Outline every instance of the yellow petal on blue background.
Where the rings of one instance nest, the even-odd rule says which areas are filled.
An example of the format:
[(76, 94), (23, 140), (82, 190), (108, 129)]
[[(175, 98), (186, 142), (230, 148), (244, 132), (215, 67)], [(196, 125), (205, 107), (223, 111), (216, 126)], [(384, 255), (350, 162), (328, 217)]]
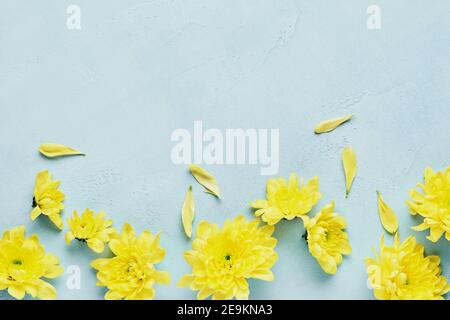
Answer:
[(210, 193), (214, 195), (219, 198), (220, 198), (220, 189), (217, 182), (216, 178), (211, 174), (209, 172), (194, 164), (190, 164), (189, 169), (191, 173), (198, 182), (207, 189), (208, 193)]
[(60, 156), (79, 155), (85, 155), (84, 153), (80, 152), (80, 151), (65, 145), (60, 144), (48, 143), (44, 143), (46, 144), (42, 144), (39, 148), (39, 152), (45, 156), (49, 158), (60, 157)]
[(384, 200), (380, 193), (380, 192), (377, 191), (378, 201), (378, 209), (380, 218), (384, 229), (390, 233), (393, 234), (398, 230), (398, 221), (397, 217), (395, 213), (388, 205)]
[(192, 232), (192, 227), (193, 221), (195, 214), (195, 207), (193, 195), (192, 190), (192, 186), (190, 186), (186, 195), (182, 209), (182, 221), (184, 229), (185, 232), (188, 237), (191, 238)]
[(332, 131), (342, 124), (350, 120), (353, 116), (354, 115), (349, 115), (347, 116), (341, 117), (324, 121), (318, 124), (315, 128), (315, 133), (318, 134), (324, 133)]
[(346, 195), (348, 196), (349, 193), (354, 179), (356, 175), (356, 166), (357, 168), (356, 154), (353, 148), (351, 147), (347, 147), (343, 149), (342, 157), (343, 167), (344, 169), (346, 181)]

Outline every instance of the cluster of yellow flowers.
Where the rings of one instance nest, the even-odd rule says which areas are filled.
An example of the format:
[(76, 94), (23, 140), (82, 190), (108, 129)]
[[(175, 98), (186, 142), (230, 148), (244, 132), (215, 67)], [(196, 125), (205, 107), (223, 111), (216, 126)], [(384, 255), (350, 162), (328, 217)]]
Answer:
[[(367, 258), (366, 263), (369, 282), (373, 289), (376, 298), (385, 300), (410, 300), (414, 299), (427, 300), (444, 299), (443, 295), (450, 291), (450, 286), (445, 276), (441, 275), (440, 258), (436, 256), (426, 256), (422, 245), (417, 242), (414, 236), (410, 236), (401, 243), (400, 238), (396, 233), (393, 246), (386, 246), (382, 237), (380, 245), (380, 253), (378, 254), (374, 251), (376, 258)], [(443, 172), (436, 172), (430, 168), (426, 168), (424, 174), (424, 183), (417, 186), (425, 192), (423, 194), (415, 190), (410, 191), (411, 200), (407, 201), (412, 215), (418, 214), (424, 217), (424, 223), (411, 229), (418, 231), (430, 229), (430, 234), (427, 238), (433, 242), (437, 242), (445, 232), (446, 240), (450, 240), (450, 166)]]
[(319, 191), (319, 181), (317, 176), (313, 178), (305, 184), (303, 179), (300, 186), (296, 174), (291, 174), (288, 183), (284, 178), (269, 179), (267, 183), (267, 199), (254, 201), (251, 205), (256, 210), (254, 215), (259, 216), (270, 225), (274, 225), (283, 219), (291, 220), (295, 218), (302, 218), (306, 231), (305, 238), (308, 243), (309, 253), (315, 258), (326, 273), (335, 274), (338, 266), (342, 261), (342, 255), (348, 255), (352, 251), (347, 234), (344, 230), (346, 226), (345, 218), (334, 212), (334, 202), (330, 203), (324, 208), (313, 218), (309, 218), (307, 215), (322, 197)]
[[(319, 180), (317, 176), (306, 182), (299, 182), (296, 174), (292, 174), (287, 182), (284, 178), (268, 179), (266, 199), (254, 201), (250, 205), (254, 208), (257, 219), (248, 221), (241, 214), (232, 220), (227, 220), (221, 228), (204, 220), (198, 223), (191, 250), (185, 252), (183, 256), (192, 269), (192, 273), (184, 275), (178, 283), (178, 287), (188, 287), (197, 293), (197, 299), (248, 299), (250, 292), (248, 278), (274, 281), (272, 269), (278, 258), (275, 248), (278, 241), (272, 236), (277, 222), (299, 218), (303, 221), (308, 250), (327, 274), (335, 274), (345, 255), (349, 255), (352, 251), (349, 241), (344, 217), (335, 212), (335, 202), (329, 203), (313, 217), (307, 216), (323, 196), (319, 190)], [(154, 235), (145, 229), (138, 237), (132, 226), (125, 222), (121, 233), (116, 232), (111, 219), (106, 219), (106, 214), (87, 209), (79, 216), (76, 210), (67, 220), (69, 229), (64, 237), (68, 245), (74, 240), (83, 242), (96, 253), (102, 253), (107, 245), (114, 256), (93, 260), (91, 266), (97, 271), (98, 285), (108, 288), (104, 299), (153, 299), (155, 295), (154, 284), (170, 284), (170, 274), (154, 267), (164, 259), (165, 251), (160, 244), (160, 233)], [(377, 299), (442, 299), (444, 294), (450, 291), (450, 286), (441, 272), (439, 256), (425, 256), (424, 249), (412, 235), (402, 243), (397, 233), (393, 245), (386, 246), (382, 237), (379, 254), (375, 252), (375, 258), (366, 258), (368, 278)], [(56, 289), (44, 280), (60, 276), (63, 272), (57, 257), (45, 252), (36, 234), (26, 238), (24, 226), (5, 231), (0, 241), (0, 290), (7, 290), (11, 296), (21, 300), (27, 294), (39, 299), (56, 299)], [(411, 191), (412, 200), (408, 202), (412, 214), (418, 214), (424, 217), (424, 222), (413, 229), (418, 230), (431, 229), (429, 240), (436, 242), (445, 232), (445, 237), (450, 241), (450, 167), (444, 172), (435, 172), (431, 169), (425, 170), (425, 183), (418, 186), (425, 192)], [(65, 196), (59, 189), (60, 182), (53, 180), (48, 171), (41, 171), (36, 178), (31, 219), (35, 220), (40, 215), (46, 215), (60, 230), (64, 227), (61, 213)], [(218, 195), (219, 191), (214, 178), (203, 174), (199, 179)]]
[[(75, 210), (72, 217), (67, 218), (69, 230), (64, 236), (68, 245), (74, 240), (85, 242), (90, 249), (97, 253), (103, 252), (106, 243), (114, 255), (112, 258), (97, 259), (92, 262), (92, 267), (98, 271), (97, 276), (99, 281), (97, 285), (109, 288), (104, 299), (152, 299), (154, 295), (153, 284), (167, 284), (171, 281), (168, 272), (156, 270), (155, 265), (163, 260), (166, 252), (161, 247), (159, 241), (160, 235), (153, 236), (150, 231), (144, 231), (138, 238), (130, 224), (125, 224), (121, 235), (112, 227), (113, 221), (105, 218), (106, 214), (102, 212), (95, 214), (91, 209), (87, 209), (79, 216)], [(56, 278), (64, 272), (56, 256), (45, 253), (42, 245), (36, 235), (25, 238), (25, 227), (21, 226), (5, 232), (0, 242), (0, 290), (7, 289), (9, 294), (17, 299), (23, 299), (26, 294), (42, 299), (56, 299), (56, 289), (41, 278)], [(34, 220), (41, 215), (47, 215), (59, 230), (63, 228), (61, 212), (64, 208), (62, 202), (65, 197), (64, 193), (58, 189), (60, 182), (53, 180), (48, 171), (43, 171), (37, 174), (34, 191), (33, 206), (30, 219)]]

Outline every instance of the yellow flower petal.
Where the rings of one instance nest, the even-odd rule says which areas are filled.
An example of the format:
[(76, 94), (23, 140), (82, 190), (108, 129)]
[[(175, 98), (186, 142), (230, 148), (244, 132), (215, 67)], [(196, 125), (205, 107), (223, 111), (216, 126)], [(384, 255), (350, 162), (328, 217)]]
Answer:
[(77, 150), (67, 146), (61, 144), (45, 143), (46, 144), (42, 144), (39, 148), (39, 152), (45, 156), (49, 158), (60, 157), (60, 156), (79, 155), (85, 155), (85, 154)]
[(70, 244), (73, 239), (75, 239), (75, 237), (73, 233), (71, 232), (67, 232), (65, 235), (65, 240), (67, 245), (71, 245)]
[(20, 300), (24, 298), (25, 294), (26, 293), (24, 288), (20, 286), (10, 286), (8, 289), (8, 291), (9, 295), (10, 295), (16, 299)]
[(35, 207), (32, 211), (30, 216), (33, 221), (41, 214), (41, 209), (39, 207)]
[(91, 267), (97, 270), (99, 270), (106, 267), (109, 261), (109, 259), (107, 258), (98, 258), (100, 259), (93, 260), (90, 265), (91, 265)]
[(385, 230), (392, 234), (394, 234), (398, 229), (398, 221), (395, 213), (387, 204), (384, 200), (380, 193), (380, 192), (377, 191), (378, 199), (378, 209), (381, 222)]
[(191, 173), (198, 182), (207, 189), (208, 192), (214, 195), (219, 198), (220, 198), (220, 189), (214, 176), (205, 170), (198, 166), (193, 164), (189, 164), (189, 169)]
[(129, 300), (150, 300), (154, 299), (155, 293), (155, 289), (153, 288), (144, 288), (137, 294), (133, 297), (130, 297)]
[(63, 227), (63, 222), (61, 216), (58, 214), (52, 214), (54, 215), (49, 215), (49, 218), (61, 231)]
[(430, 229), (430, 235), (426, 237), (429, 240), (433, 242), (437, 242), (445, 231), (439, 226), (431, 226)]
[(255, 201), (250, 203), (250, 206), (253, 208), (258, 209), (262, 209), (267, 207), (268, 205), (268, 201), (266, 200), (257, 200)]
[(177, 284), (178, 287), (183, 288), (189, 285), (195, 280), (195, 276), (188, 274), (184, 274)]
[(273, 281), (275, 277), (274, 276), (273, 272), (270, 270), (265, 269), (261, 270), (256, 270), (253, 275), (254, 278), (266, 281)]
[(356, 169), (357, 165), (356, 156), (354, 149), (350, 147), (346, 147), (343, 151), (342, 156), (342, 160), (345, 174), (346, 182), (346, 195), (348, 196), (349, 193), (354, 179), (356, 175)]
[(94, 252), (98, 253), (102, 253), (104, 250), (104, 242), (101, 241), (101, 240), (94, 238), (90, 239), (89, 239), (86, 241), (89, 248), (91, 248)]
[(192, 190), (192, 186), (190, 186), (186, 195), (182, 209), (182, 221), (184, 229), (185, 232), (188, 237), (191, 238), (192, 232), (192, 225), (195, 213), (195, 207), (193, 195)]
[(163, 284), (167, 285), (170, 284), (170, 274), (166, 271), (156, 271), (155, 276), (155, 282), (159, 284)]
[(197, 296), (197, 300), (203, 300), (207, 298), (214, 293), (214, 290), (206, 287), (207, 288), (203, 288), (198, 292)]
[(283, 212), (278, 209), (279, 208), (274, 207), (270, 207), (264, 211), (264, 215), (261, 216), (262, 220), (270, 225), (274, 225), (284, 218)]
[(46, 300), (55, 300), (57, 295), (57, 291), (56, 290), (52, 285), (44, 281), (40, 280), (39, 282), (37, 296), (39, 299)]
[(316, 134), (319, 134), (328, 132), (332, 131), (342, 124), (350, 120), (353, 116), (354, 115), (350, 115), (342, 117), (341, 117), (334, 119), (327, 120), (320, 123), (316, 126), (315, 130), (314, 130)]
[(123, 295), (122, 295), (117, 292), (111, 290), (109, 291), (105, 294), (105, 300), (119, 300), (123, 298)]
[[(45, 274), (44, 277), (47, 278), (51, 279), (56, 278), (60, 276), (64, 273), (64, 269), (60, 266), (58, 265), (54, 265), (50, 267), (47, 269)], [(58, 263), (59, 265), (59, 260), (58, 260), (54, 263)]]

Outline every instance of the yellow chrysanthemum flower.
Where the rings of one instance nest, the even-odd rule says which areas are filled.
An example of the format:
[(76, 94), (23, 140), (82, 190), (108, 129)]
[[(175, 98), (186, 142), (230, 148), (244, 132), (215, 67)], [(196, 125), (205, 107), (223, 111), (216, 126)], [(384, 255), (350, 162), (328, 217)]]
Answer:
[(271, 268), (277, 260), (277, 255), (274, 250), (277, 240), (271, 236), (274, 230), (273, 226), (266, 225), (259, 228), (259, 220), (248, 221), (242, 216), (238, 216), (233, 221), (227, 220), (220, 230), (216, 224), (211, 224), (205, 221), (200, 222), (197, 228), (196, 238), (193, 242), (193, 249), (185, 252), (184, 256), (186, 260), (192, 267), (192, 274), (184, 275), (177, 285), (181, 287), (189, 286), (191, 290), (198, 290), (197, 299), (204, 299), (212, 295), (212, 299), (230, 299), (234, 297), (238, 299), (248, 299), (249, 291), (248, 278), (254, 278), (272, 282), (274, 278)]
[(379, 255), (374, 251), (376, 258), (366, 258), (365, 262), (367, 267), (368, 278), (368, 282), (373, 289), (375, 298), (382, 300), (426, 300), (443, 299), (443, 295), (450, 290), (450, 286), (447, 281), (446, 277), (441, 275), (440, 260), (439, 256), (425, 256), (424, 252), (424, 248), (421, 244), (417, 243), (415, 237), (410, 236), (402, 244), (397, 233), (394, 242), (392, 246), (386, 246), (384, 242), (384, 237), (381, 238), (380, 249)]
[(44, 249), (37, 235), (32, 235), (28, 238), (25, 237), (25, 226), (19, 226), (5, 232), (0, 242), (0, 290), (7, 289), (9, 294), (16, 299), (23, 299), (26, 294), (30, 294), (32, 297), (49, 300), (56, 298), (56, 289), (52, 286), (40, 278), (55, 278), (61, 275), (63, 271), (56, 256), (44, 252)]
[(344, 230), (346, 227), (346, 222), (343, 217), (334, 212), (335, 205), (332, 202), (319, 212), (313, 219), (306, 216), (300, 217), (303, 219), (306, 231), (305, 238), (307, 241), (309, 250), (311, 254), (318, 262), (324, 271), (329, 274), (334, 274), (337, 272), (337, 268), (342, 262), (342, 255), (349, 255), (352, 251), (347, 234)]
[(75, 239), (87, 243), (88, 247), (97, 253), (102, 253), (104, 250), (104, 243), (108, 242), (115, 231), (111, 226), (113, 222), (110, 220), (105, 219), (105, 212), (100, 212), (95, 216), (95, 212), (89, 209), (85, 209), (80, 218), (75, 210), (73, 216), (73, 217), (67, 219), (70, 231), (65, 234), (65, 240), (68, 245)]
[(51, 174), (46, 170), (39, 173), (36, 178), (34, 192), (33, 205), (33, 209), (31, 213), (31, 218), (33, 221), (41, 214), (47, 215), (52, 222), (61, 230), (63, 226), (63, 222), (59, 213), (65, 208), (62, 202), (66, 196), (58, 189), (60, 181), (56, 181), (51, 178)]
[(282, 219), (291, 220), (302, 215), (306, 215), (321, 198), (321, 194), (319, 191), (319, 182), (318, 177), (313, 177), (305, 186), (303, 179), (300, 187), (296, 174), (291, 174), (288, 182), (282, 178), (269, 179), (267, 183), (267, 200), (258, 200), (250, 204), (253, 208), (258, 209), (254, 212), (257, 217), (261, 216), (262, 220), (271, 225), (278, 223)]
[(117, 234), (109, 241), (109, 247), (115, 255), (113, 258), (103, 258), (94, 260), (91, 265), (94, 269), (98, 270), (97, 276), (98, 280), (97, 285), (106, 287), (110, 290), (105, 294), (105, 299), (110, 300), (148, 300), (153, 299), (155, 295), (154, 284), (166, 284), (170, 283), (170, 276), (168, 272), (156, 270), (154, 265), (162, 261), (165, 256), (165, 250), (160, 247), (160, 234), (153, 236), (151, 232), (145, 231), (137, 238), (133, 229), (130, 225), (126, 223), (123, 228), (121, 236)]
[(424, 184), (419, 184), (418, 187), (423, 190), (423, 194), (415, 190), (411, 190), (410, 195), (413, 200), (407, 202), (410, 208), (411, 214), (414, 215), (418, 214), (425, 218), (424, 219), (423, 223), (413, 228), (414, 230), (419, 231), (430, 229), (430, 235), (426, 238), (433, 242), (437, 242), (445, 232), (446, 239), (450, 241), (450, 166), (443, 172), (436, 172), (431, 168), (426, 168), (424, 175)]

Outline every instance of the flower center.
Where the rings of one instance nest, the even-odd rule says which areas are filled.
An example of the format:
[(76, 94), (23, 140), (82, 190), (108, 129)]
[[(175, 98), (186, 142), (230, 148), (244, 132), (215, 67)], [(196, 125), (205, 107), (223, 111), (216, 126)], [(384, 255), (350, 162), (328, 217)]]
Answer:
[(23, 261), (20, 259), (15, 259), (11, 262), (13, 265), (17, 265), (19, 266), (23, 264)]
[(227, 270), (227, 272), (230, 272), (232, 270), (235, 263), (236, 262), (232, 260), (232, 256), (233, 257), (230, 253), (226, 253), (223, 257), (223, 268)]
[(283, 188), (276, 193), (274, 198), (277, 208), (287, 215), (289, 207), (289, 202), (295, 195), (296, 194), (292, 194), (286, 189), (288, 188)]
[(145, 273), (141, 270), (140, 266), (137, 261), (136, 261), (133, 260), (128, 263), (127, 272), (131, 277), (141, 280), (145, 278)]

